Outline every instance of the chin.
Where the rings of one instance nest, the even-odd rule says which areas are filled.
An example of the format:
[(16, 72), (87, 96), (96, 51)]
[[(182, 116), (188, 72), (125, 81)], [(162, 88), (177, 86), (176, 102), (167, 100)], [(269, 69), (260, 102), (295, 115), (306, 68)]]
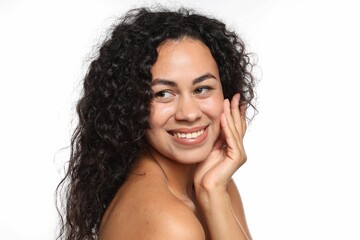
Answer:
[(177, 154), (172, 153), (167, 156), (168, 158), (178, 162), (182, 164), (195, 164), (206, 160), (208, 157), (211, 151), (211, 149), (207, 150), (208, 149), (196, 149), (192, 150), (182, 151)]

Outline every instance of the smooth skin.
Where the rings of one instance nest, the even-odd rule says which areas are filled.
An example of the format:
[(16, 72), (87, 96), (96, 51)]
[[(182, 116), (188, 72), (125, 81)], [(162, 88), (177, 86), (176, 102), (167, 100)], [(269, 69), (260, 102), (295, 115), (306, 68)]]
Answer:
[(132, 239), (182, 240), (187, 239), (199, 240), (210, 239), (215, 240), (252, 239), (248, 229), (240, 196), (231, 175), (247, 160), (243, 145), (243, 139), (246, 129), (245, 108), (239, 106), (240, 94), (235, 94), (231, 101), (224, 99), (217, 65), (208, 48), (200, 41), (188, 38), (178, 40), (167, 40), (158, 49), (158, 59), (152, 68), (152, 89), (155, 95), (151, 105), (150, 128), (146, 133), (150, 148), (137, 157), (127, 181), (121, 186), (108, 208), (102, 219), (99, 236), (99, 240)]

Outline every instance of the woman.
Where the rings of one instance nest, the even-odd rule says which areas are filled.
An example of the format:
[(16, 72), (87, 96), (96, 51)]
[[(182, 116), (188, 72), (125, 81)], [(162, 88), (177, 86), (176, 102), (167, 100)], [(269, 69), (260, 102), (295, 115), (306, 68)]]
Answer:
[(99, 239), (104, 240), (125, 239), (251, 239), (245, 218), (240, 196), (231, 176), (247, 160), (242, 142), (246, 129), (245, 113), (248, 106), (252, 107), (254, 79), (250, 71), (252, 67), (242, 41), (221, 22), (184, 9), (177, 11), (164, 10), (152, 11), (143, 8), (129, 11), (114, 28), (111, 35), (100, 48), (99, 55), (91, 64), (84, 81), (84, 93), (77, 106), (79, 122), (72, 139), (72, 151), (67, 174), (62, 182), (68, 181), (66, 192), (66, 212), (60, 237), (67, 239)]

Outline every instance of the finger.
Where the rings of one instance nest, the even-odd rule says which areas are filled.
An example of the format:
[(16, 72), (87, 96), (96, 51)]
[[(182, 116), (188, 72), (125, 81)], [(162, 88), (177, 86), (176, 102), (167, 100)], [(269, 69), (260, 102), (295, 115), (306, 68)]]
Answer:
[[(232, 118), (230, 114), (230, 119), (229, 119), (228, 115), (225, 110), (225, 112), (221, 115), (221, 123), (222, 129), (224, 133), (225, 138), (225, 142), (227, 146), (228, 152), (231, 151), (229, 152), (235, 153), (239, 147), (237, 140), (235, 137), (233, 129), (231, 129), (230, 121), (229, 120)], [(234, 157), (233, 155), (232, 158)]]
[(246, 102), (242, 102), (244, 103), (241, 103), (240, 108), (241, 121), (242, 129), (242, 136), (243, 138), (247, 129), (246, 114), (247, 105)]
[(240, 150), (240, 158), (242, 162), (246, 161), (246, 154), (244, 150), (243, 142), (243, 138), (246, 130), (246, 119), (245, 115), (246, 105), (244, 104), (240, 106), (240, 94), (235, 94), (232, 99), (231, 104), (231, 119), (227, 119), (230, 127), (232, 122), (236, 131), (233, 131), (233, 134), (236, 140), (237, 145), (239, 150)]
[(213, 149), (220, 149), (224, 147), (222, 146), (224, 146), (226, 142), (224, 134), (224, 133), (221, 129), (221, 131), (218, 138), (217, 139), (214, 144)]
[(234, 123), (234, 120), (233, 122), (230, 108), (230, 103), (229, 99), (225, 99), (224, 102), (224, 112), (227, 120), (228, 126), (232, 132), (235, 132), (236, 130)]
[[(224, 112), (221, 116), (221, 124), (225, 135), (227, 147), (226, 145), (226, 155), (228, 156), (223, 163), (225, 168), (227, 169), (226, 172), (228, 172), (230, 175), (244, 163), (244, 158), (245, 160), (246, 156), (243, 150), (242, 141), (239, 144), (235, 137), (232, 130), (230, 128), (229, 122), (225, 113)], [(230, 162), (227, 160), (231, 160)]]
[[(239, 105), (236, 100), (237, 96), (235, 95), (231, 101), (231, 106), (229, 101), (228, 100), (225, 106), (224, 104), (224, 112), (226, 113), (226, 117), (230, 128), (233, 133), (234, 136), (238, 145), (242, 138), (240, 133), (238, 129), (241, 128), (241, 123), (239, 122), (240, 114), (238, 109), (239, 107)], [(238, 126), (234, 125), (237, 124), (238, 124)], [(238, 116), (235, 115), (237, 114)]]
[(233, 118), (234, 124), (238, 135), (240, 139), (241, 138), (243, 137), (243, 120), (241, 115), (239, 106), (240, 102), (240, 94), (238, 93), (234, 95), (231, 102), (231, 114)]

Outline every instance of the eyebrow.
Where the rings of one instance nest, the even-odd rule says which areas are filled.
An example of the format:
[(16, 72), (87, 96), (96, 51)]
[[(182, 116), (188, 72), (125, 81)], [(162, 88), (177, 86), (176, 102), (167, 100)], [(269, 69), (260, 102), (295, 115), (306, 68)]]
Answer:
[[(151, 86), (158, 85), (167, 85), (172, 87), (176, 87), (177, 85), (177, 83), (173, 81), (165, 79), (155, 78), (157, 79), (153, 79), (151, 83)], [(203, 75), (194, 79), (192, 83), (194, 85), (206, 80), (210, 78), (217, 79), (215, 76), (209, 73), (207, 73)]]

